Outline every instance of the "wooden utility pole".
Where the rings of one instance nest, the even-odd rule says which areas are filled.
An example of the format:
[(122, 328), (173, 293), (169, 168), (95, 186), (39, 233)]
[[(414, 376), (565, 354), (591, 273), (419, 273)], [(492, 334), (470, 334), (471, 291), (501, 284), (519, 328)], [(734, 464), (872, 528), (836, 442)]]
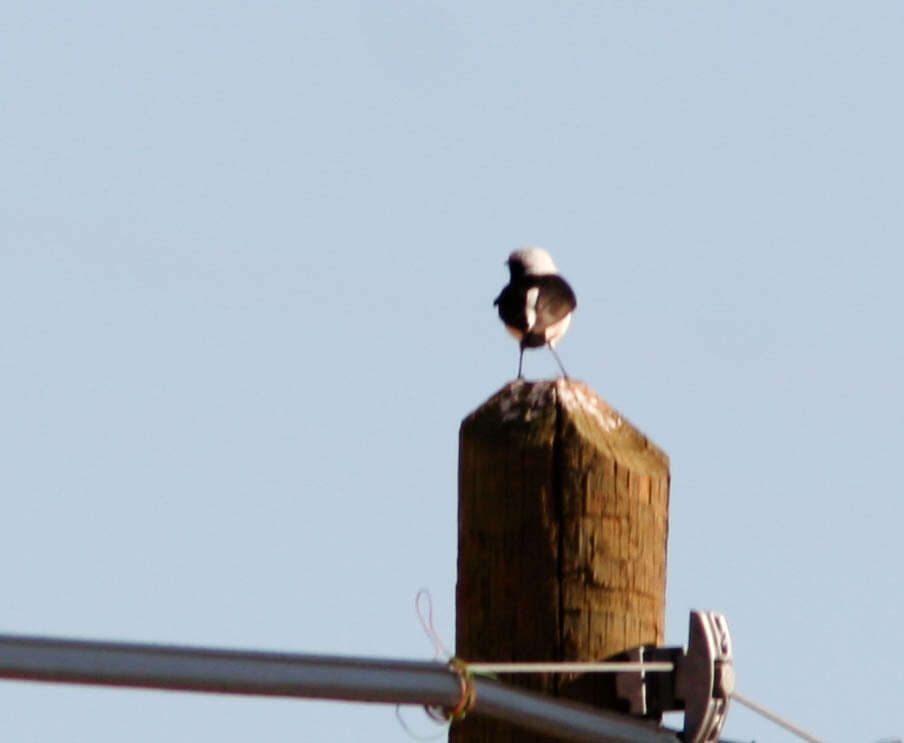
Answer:
[[(516, 381), (504, 387), (461, 423), (459, 457), (459, 541), (456, 628), (458, 657), (470, 661), (597, 661), (637, 645), (663, 643), (664, 633), (665, 568), (668, 521), (669, 469), (667, 456), (582, 382), (561, 379), (554, 381)], [(549, 675), (500, 677), (504, 680), (545, 693), (569, 697), (611, 709), (620, 709), (610, 675)], [(529, 743), (551, 740), (486, 718), (470, 717), (452, 726), (450, 740), (456, 743)]]

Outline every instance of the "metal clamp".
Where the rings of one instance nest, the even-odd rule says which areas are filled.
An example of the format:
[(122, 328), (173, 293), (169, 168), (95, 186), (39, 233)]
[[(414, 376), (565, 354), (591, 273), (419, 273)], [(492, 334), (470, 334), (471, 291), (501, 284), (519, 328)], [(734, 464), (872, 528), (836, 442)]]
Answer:
[(682, 737), (684, 743), (710, 743), (717, 741), (724, 725), (729, 699), (734, 689), (734, 670), (730, 635), (725, 617), (715, 612), (692, 611), (690, 615), (688, 647), (668, 647), (642, 646), (619, 654), (618, 659), (645, 662), (669, 661), (673, 663), (673, 671), (621, 671), (616, 678), (617, 695), (627, 702), (631, 714), (658, 719), (667, 711), (684, 710), (684, 727)]

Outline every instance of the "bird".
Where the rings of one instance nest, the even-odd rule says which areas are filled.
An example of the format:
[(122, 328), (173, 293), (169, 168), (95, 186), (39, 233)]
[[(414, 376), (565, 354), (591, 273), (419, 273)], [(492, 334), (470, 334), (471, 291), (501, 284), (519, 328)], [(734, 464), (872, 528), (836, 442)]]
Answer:
[(510, 280), (493, 303), (498, 309), (498, 313), (506, 328), (519, 341), (520, 349), (517, 379), (522, 379), (523, 354), (525, 349), (548, 345), (566, 380), (568, 376), (554, 347), (568, 329), (574, 311), (577, 305), (575, 294), (569, 284), (560, 276), (551, 256), (546, 250), (538, 247), (524, 247), (511, 253), (506, 262), (510, 272)]

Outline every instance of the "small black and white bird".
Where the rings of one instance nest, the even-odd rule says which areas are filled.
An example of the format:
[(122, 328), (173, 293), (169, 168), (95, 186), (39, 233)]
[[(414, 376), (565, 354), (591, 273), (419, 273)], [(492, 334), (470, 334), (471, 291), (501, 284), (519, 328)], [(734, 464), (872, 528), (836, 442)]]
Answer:
[(535, 348), (547, 345), (558, 363), (564, 377), (569, 378), (555, 350), (555, 346), (568, 329), (576, 303), (575, 295), (568, 283), (558, 274), (557, 269), (549, 253), (539, 247), (527, 247), (511, 253), (507, 261), (510, 272), (510, 281), (495, 300), (499, 315), (509, 332), (519, 341), (520, 347), (518, 378), (523, 378), (522, 371), (523, 353), (526, 348)]

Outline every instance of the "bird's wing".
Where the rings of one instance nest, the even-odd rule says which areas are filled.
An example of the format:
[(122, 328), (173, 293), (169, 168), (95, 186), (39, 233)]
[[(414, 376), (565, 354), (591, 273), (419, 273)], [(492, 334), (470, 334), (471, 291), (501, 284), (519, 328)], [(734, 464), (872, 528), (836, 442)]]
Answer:
[(547, 328), (561, 321), (577, 307), (576, 298), (573, 291), (566, 281), (557, 275), (543, 275), (531, 278), (532, 287), (527, 290), (529, 296), (535, 286), (539, 290), (533, 295), (537, 298), (533, 304), (533, 311), (534, 321), (529, 328), (529, 332), (533, 335), (543, 336)]
[(528, 331), (527, 319), (525, 315), (525, 298), (523, 293), (509, 283), (502, 291), (493, 304), (498, 306), (499, 317), (506, 325), (523, 333)]

